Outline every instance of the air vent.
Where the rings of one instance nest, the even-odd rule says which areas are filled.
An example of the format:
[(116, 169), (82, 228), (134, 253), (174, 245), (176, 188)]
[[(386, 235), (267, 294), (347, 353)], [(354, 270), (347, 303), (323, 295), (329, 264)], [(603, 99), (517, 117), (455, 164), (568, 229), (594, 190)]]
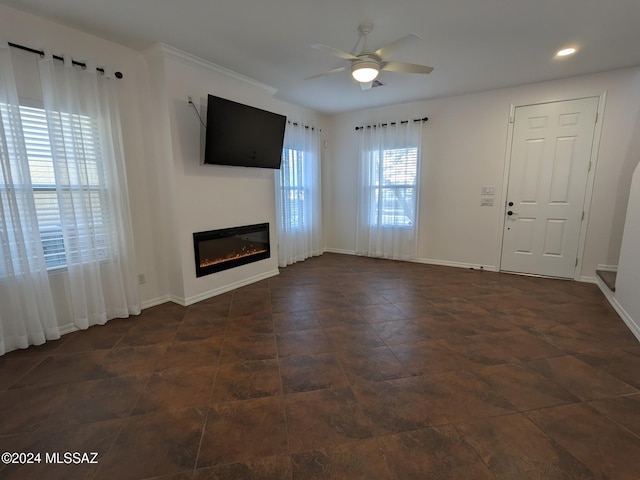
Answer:
[(372, 88), (380, 87), (383, 86), (387, 85), (378, 79), (377, 79), (372, 82)]

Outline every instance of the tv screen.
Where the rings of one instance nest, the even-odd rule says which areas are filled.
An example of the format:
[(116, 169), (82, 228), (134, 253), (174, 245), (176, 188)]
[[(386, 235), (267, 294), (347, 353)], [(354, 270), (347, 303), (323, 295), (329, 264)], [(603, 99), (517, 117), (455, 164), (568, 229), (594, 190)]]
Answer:
[(279, 169), (282, 155), (286, 117), (281, 115), (211, 95), (208, 95), (206, 136), (204, 162), (206, 164), (226, 165), (252, 167)]

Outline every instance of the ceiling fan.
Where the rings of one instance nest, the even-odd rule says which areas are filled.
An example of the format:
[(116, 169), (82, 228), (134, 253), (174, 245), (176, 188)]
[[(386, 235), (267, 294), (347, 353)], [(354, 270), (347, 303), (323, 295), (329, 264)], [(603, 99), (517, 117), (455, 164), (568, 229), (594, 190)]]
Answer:
[[(413, 33), (406, 35), (375, 51), (370, 51), (367, 42), (367, 36), (373, 28), (373, 23), (363, 23), (358, 26), (359, 39), (354, 49), (355, 50), (362, 39), (363, 45), (360, 53), (356, 55), (331, 47), (319, 44), (312, 45), (312, 48), (329, 53), (345, 60), (351, 61), (351, 73), (354, 79), (359, 82), (362, 90), (369, 90), (381, 71), (389, 71), (407, 73), (429, 74), (434, 68), (428, 66), (403, 62), (392, 62), (385, 60), (397, 49), (422, 39)], [(308, 77), (307, 80), (343, 71), (348, 68), (344, 66), (332, 70)]]

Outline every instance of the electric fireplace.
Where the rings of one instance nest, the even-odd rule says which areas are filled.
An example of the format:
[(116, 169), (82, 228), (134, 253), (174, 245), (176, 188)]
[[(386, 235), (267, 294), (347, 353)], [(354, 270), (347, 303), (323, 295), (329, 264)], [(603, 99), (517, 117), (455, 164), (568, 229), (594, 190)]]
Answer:
[(196, 276), (199, 277), (264, 259), (270, 258), (269, 224), (265, 223), (193, 233), (196, 272)]

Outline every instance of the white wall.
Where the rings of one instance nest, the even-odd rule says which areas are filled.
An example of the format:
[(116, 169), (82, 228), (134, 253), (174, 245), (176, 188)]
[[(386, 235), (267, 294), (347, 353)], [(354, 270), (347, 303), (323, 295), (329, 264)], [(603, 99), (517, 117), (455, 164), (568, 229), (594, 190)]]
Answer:
[[(211, 94), (285, 115), (292, 120), (304, 121), (322, 128), (327, 119), (311, 111), (274, 99), (273, 90), (250, 79), (246, 79), (185, 53), (163, 45), (157, 45), (147, 53), (147, 60), (155, 75), (163, 76), (162, 82), (154, 86), (153, 96), (162, 111), (158, 116), (160, 121), (156, 131), (165, 151), (158, 152), (158, 162), (164, 170), (164, 178), (159, 182), (166, 187), (168, 194), (162, 199), (161, 208), (170, 220), (163, 235), (173, 240), (165, 248), (165, 255), (172, 260), (170, 271), (171, 299), (179, 303), (189, 304), (245, 283), (277, 274), (277, 245), (274, 170), (210, 165), (202, 165), (204, 146), (204, 131), (192, 106), (188, 104), (187, 98), (191, 96), (205, 122), (207, 95)], [(199, 278), (195, 276), (193, 233), (197, 232), (264, 222), (270, 223), (272, 254), (271, 258)]]
[[(334, 118), (333, 132), (334, 140), (332, 160), (327, 166), (325, 196), (326, 239), (329, 250), (353, 251), (355, 247), (356, 189), (357, 179), (357, 146), (355, 126), (375, 122), (429, 116), (424, 128), (422, 182), (419, 223), (419, 258), (425, 261), (453, 265), (481, 265), (487, 268), (498, 268), (500, 255), (503, 182), (506, 161), (508, 122), (510, 106), (606, 94), (606, 103), (599, 150), (581, 274), (584, 279), (593, 279), (598, 264), (617, 265), (624, 220), (618, 212), (625, 212), (630, 183), (629, 175), (624, 175), (627, 154), (640, 104), (637, 88), (640, 70), (636, 68), (462, 96), (371, 109), (339, 115)], [(480, 207), (480, 192), (483, 185), (496, 187), (496, 206)]]
[[(640, 340), (640, 111), (636, 120), (633, 138), (628, 151), (622, 174), (625, 178), (631, 178), (631, 189), (628, 200), (628, 204), (626, 212), (624, 230), (622, 236), (622, 242), (614, 295), (611, 302), (625, 322)], [(637, 85), (640, 93), (640, 76)], [(630, 170), (634, 170), (633, 176), (628, 174)], [(609, 293), (605, 290), (605, 295)]]
[(622, 243), (619, 268), (617, 274), (614, 298), (613, 304), (635, 334), (640, 340), (640, 164), (635, 168), (630, 195)]

